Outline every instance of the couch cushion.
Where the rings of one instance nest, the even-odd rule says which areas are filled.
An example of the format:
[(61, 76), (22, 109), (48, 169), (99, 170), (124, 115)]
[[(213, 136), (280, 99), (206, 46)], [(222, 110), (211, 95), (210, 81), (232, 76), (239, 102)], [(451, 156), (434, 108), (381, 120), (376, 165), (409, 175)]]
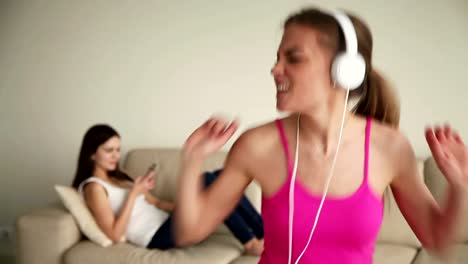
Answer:
[(199, 244), (190, 247), (161, 251), (163, 250), (139, 248), (126, 243), (113, 245), (107, 248), (100, 247), (93, 243), (88, 241), (83, 241), (79, 243), (66, 252), (64, 259), (65, 264), (80, 264), (84, 263), (91, 264), (113, 263), (152, 264), (178, 264), (182, 263), (201, 264), (218, 264), (229, 263), (241, 255), (242, 247), (233, 237), (224, 235), (214, 235)]
[(453, 254), (448, 258), (450, 259), (442, 260), (438, 259), (432, 256), (424, 249), (421, 250), (417, 255), (415, 260), (413, 264), (448, 264), (446, 263), (455, 264), (464, 264), (468, 263), (468, 245), (466, 244), (458, 244), (454, 249), (454, 254)]
[(110, 246), (106, 248), (101, 247), (92, 242), (88, 240), (83, 240), (64, 253), (63, 259), (65, 264), (72, 264), (87, 263), (91, 264), (98, 263), (125, 263), (126, 255), (127, 255), (136, 248), (126, 243), (115, 244)]
[(231, 264), (257, 264), (259, 261), (260, 257), (250, 256), (242, 255), (244, 256), (241, 256), (232, 261)]
[(374, 254), (373, 261), (376, 264), (410, 264), (415, 257), (417, 252), (416, 248), (405, 246), (393, 244), (381, 243), (377, 243)]
[(67, 209), (73, 216), (77, 223), (81, 231), (87, 238), (101, 246), (106, 247), (114, 244), (100, 228), (93, 217), (85, 202), (79, 193), (73, 187), (58, 185), (54, 185), (55, 189), (64, 205)]

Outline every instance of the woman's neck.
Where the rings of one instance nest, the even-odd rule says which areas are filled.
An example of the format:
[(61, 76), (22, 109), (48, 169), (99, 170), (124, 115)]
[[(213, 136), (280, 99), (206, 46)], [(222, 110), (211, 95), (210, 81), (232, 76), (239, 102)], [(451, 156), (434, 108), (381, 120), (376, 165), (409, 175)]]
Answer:
[(103, 179), (108, 180), (109, 178), (107, 171), (99, 167), (96, 167), (93, 172), (93, 176)]
[[(320, 153), (326, 156), (334, 153), (338, 144), (342, 122), (344, 122), (343, 127), (343, 132), (347, 125), (353, 119), (353, 115), (344, 109), (344, 102), (337, 102), (345, 100), (335, 100), (335, 103), (330, 103), (320, 108), (308, 113), (302, 113), (298, 116), (299, 120), (299, 125), (301, 140), (306, 144), (314, 147)], [(345, 116), (343, 120), (343, 112)]]

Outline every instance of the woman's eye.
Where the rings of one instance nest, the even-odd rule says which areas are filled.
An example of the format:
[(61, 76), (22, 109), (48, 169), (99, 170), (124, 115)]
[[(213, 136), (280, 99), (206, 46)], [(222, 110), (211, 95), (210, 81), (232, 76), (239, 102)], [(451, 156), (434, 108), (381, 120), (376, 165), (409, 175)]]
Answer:
[(300, 60), (299, 58), (292, 56), (290, 57), (288, 57), (287, 60), (288, 62), (294, 64), (299, 62)]

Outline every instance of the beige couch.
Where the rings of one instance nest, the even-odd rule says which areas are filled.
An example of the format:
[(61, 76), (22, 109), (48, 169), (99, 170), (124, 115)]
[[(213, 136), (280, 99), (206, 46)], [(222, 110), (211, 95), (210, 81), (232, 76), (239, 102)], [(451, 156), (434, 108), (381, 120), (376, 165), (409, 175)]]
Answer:
[[(55, 264), (62, 263), (71, 264), (140, 263), (165, 264), (178, 263), (209, 264), (213, 263), (250, 264), (257, 263), (258, 257), (243, 256), (241, 246), (225, 227), (221, 226), (214, 234), (200, 244), (188, 248), (163, 251), (138, 248), (129, 244), (118, 244), (105, 249), (85, 239), (81, 235), (73, 218), (62, 206), (44, 208), (17, 218), (17, 245), (18, 263), (25, 264)], [(442, 263), (436, 261), (428, 255), (407, 225), (392, 197), (387, 197), (386, 202), (385, 217), (376, 247), (374, 258), (374, 264), (404, 264), (408, 263), (421, 264)], [(175, 149), (138, 149), (129, 152), (124, 165), (126, 171), (131, 175), (141, 175), (152, 162), (156, 161), (161, 165), (157, 181), (156, 194), (163, 198), (174, 199), (175, 181), (179, 163), (179, 151)], [(438, 171), (432, 159), (420, 160), (420, 167), (423, 172), (426, 182), (438, 199), (443, 198), (444, 178)], [(468, 232), (465, 232), (457, 246), (458, 250), (456, 258), (453, 263), (468, 263)], [(247, 190), (247, 195), (259, 210), (262, 193), (256, 184), (252, 183)], [(206, 161), (205, 170), (211, 170), (222, 167), (225, 153), (219, 153)], [(342, 219), (337, 219), (337, 224), (341, 224)], [(468, 231), (468, 224), (465, 224), (465, 231)]]

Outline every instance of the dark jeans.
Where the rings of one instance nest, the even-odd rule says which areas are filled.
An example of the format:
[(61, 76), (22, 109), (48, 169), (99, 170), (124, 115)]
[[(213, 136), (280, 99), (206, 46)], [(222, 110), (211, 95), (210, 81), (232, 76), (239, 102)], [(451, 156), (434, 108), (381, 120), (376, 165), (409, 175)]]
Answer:
[[(247, 242), (255, 237), (260, 239), (264, 237), (263, 228), (263, 222), (261, 217), (247, 198), (248, 197), (243, 196), (234, 210), (225, 220), (224, 223), (237, 239), (243, 244)], [(172, 221), (172, 217), (169, 217), (163, 225), (157, 231), (148, 245), (147, 248), (169, 249), (175, 247), (174, 235)], [(212, 184), (223, 170), (217, 170), (213, 172), (207, 172), (204, 174), (205, 180), (205, 186)]]

